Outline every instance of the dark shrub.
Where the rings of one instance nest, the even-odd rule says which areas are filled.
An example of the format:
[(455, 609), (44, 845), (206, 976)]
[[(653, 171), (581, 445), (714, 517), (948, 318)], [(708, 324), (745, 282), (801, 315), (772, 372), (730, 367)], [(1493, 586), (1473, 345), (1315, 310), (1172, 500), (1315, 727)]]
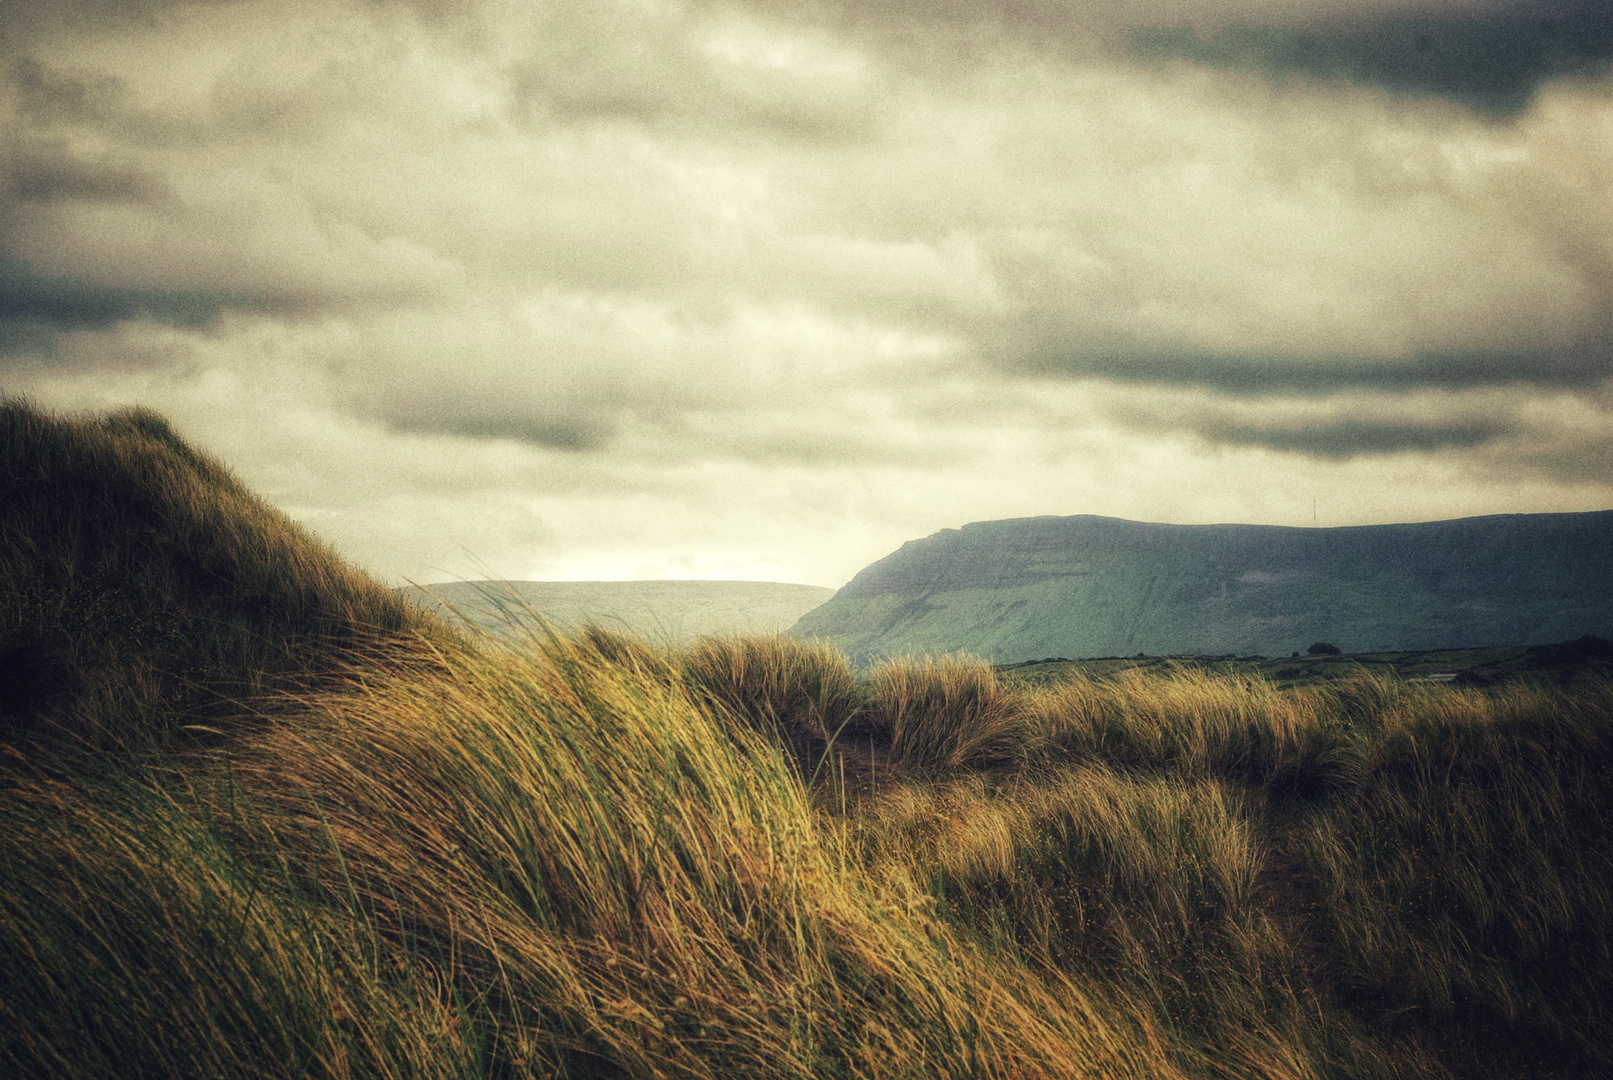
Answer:
[(1307, 654), (1312, 656), (1333, 655), (1341, 655), (1343, 650), (1332, 644), (1324, 642), (1315, 642), (1307, 650)]

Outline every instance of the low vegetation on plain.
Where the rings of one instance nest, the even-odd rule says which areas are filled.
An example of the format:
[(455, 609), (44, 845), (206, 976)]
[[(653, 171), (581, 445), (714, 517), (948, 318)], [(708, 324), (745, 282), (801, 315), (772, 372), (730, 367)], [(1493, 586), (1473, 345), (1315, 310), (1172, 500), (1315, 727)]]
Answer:
[(148, 412), (71, 420), (13, 401), (0, 408), (4, 458), (0, 615), (0, 1072), (15, 1076), (1272, 1078), (1602, 1077), (1613, 1067), (1613, 682), (1458, 687), (1370, 673), (1299, 687), (1179, 666), (1020, 682), (968, 657), (916, 658), (857, 672), (829, 645), (783, 637), (713, 638), (672, 650), (598, 628), (476, 638), (405, 606), (262, 503)]

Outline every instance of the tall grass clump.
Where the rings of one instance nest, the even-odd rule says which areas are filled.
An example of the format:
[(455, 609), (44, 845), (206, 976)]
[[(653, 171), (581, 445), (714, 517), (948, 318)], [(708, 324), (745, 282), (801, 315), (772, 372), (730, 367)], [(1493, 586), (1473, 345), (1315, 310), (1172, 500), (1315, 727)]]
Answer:
[(1305, 856), (1317, 886), (1329, 946), (1346, 987), (1363, 1008), (1391, 1015), (1420, 1017), (1491, 1053), (1499, 1041), (1511, 1053), (1583, 1060), (1602, 1070), (1613, 1067), (1609, 1038), (1613, 1026), (1613, 847), (1613, 684), (1603, 682), (1570, 692), (1524, 685), (1486, 692), (1449, 690), (1404, 696), (1380, 715), (1352, 748), (1351, 782), (1306, 835)]
[(781, 734), (787, 738), (826, 742), (842, 732), (857, 712), (861, 700), (857, 681), (844, 654), (826, 641), (796, 639), (777, 634), (757, 636), (705, 636), (683, 654), (683, 665), (690, 684), (760, 732)]
[(1090, 765), (1035, 783), (994, 788), (976, 776), (930, 787), (913, 785), (883, 801), (873, 816), (885, 849), (903, 854), (929, 873), (931, 890), (981, 928), (1000, 918), (1028, 952), (1069, 971), (1135, 983), (1128, 988), (1197, 1009), (1212, 1000), (1207, 988), (1180, 984), (1180, 972), (1247, 975), (1259, 971), (1261, 927), (1253, 892), (1260, 863), (1258, 845), (1233, 792), (1212, 781), (1176, 784), (1157, 778), (1130, 778)]
[(890, 734), (892, 764), (924, 771), (945, 772), (1001, 766), (1015, 760), (1023, 743), (1024, 726), (1017, 696), (999, 682), (992, 668), (982, 660), (956, 655), (936, 658), (890, 660), (877, 667), (868, 679), (868, 723)]
[(1196, 1075), (1232, 1078), (1272, 1077), (1438, 1078), (1449, 1074), (1416, 1040), (1382, 1038), (1367, 1019), (1335, 1007), (1322, 995), (1295, 926), (1283, 925), (1270, 908), (1270, 845), (1258, 816), (1259, 798), (1250, 798), (1233, 782), (1130, 775), (1089, 763), (1053, 773), (1042, 771), (1004, 783), (999, 775), (902, 784), (872, 805), (856, 831), (866, 859), (880, 874), (911, 874), (936, 899), (941, 916), (999, 956), (1072, 980), (1111, 1000), (1128, 1002), (1155, 1018), (1172, 1058)]
[(29, 731), (98, 747), (162, 742), (187, 719), (241, 711), (231, 702), (269, 690), (281, 675), (299, 682), (330, 666), (333, 655), (393, 635), (424, 632), (430, 624), (389, 590), (349, 567), (325, 547), (241, 485), (225, 468), (188, 445), (157, 414), (138, 408), (83, 420), (52, 415), (18, 399), (0, 399), (0, 679), (0, 727), (15, 737)]

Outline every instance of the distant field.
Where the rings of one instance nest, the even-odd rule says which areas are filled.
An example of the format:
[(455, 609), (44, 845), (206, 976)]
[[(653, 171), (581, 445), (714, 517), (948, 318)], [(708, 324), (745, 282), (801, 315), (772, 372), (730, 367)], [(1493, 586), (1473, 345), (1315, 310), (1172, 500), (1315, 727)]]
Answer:
[(1372, 674), (1389, 675), (1408, 681), (1449, 682), (1457, 686), (1482, 687), (1517, 680), (1530, 680), (1561, 685), (1580, 679), (1613, 674), (1613, 642), (1589, 636), (1555, 645), (1430, 650), (1269, 658), (1257, 656), (1204, 656), (1196, 655), (1111, 657), (1080, 659), (1050, 658), (997, 666), (997, 671), (1013, 683), (1029, 685), (1055, 682), (1079, 675), (1103, 677), (1130, 670), (1164, 674), (1179, 669), (1267, 679), (1284, 689)]
[(512, 619), (526, 622), (530, 613), (538, 613), (562, 631), (577, 628), (591, 621), (611, 629), (632, 633), (651, 641), (684, 642), (705, 634), (760, 634), (782, 632), (833, 595), (834, 590), (818, 586), (770, 582), (661, 580), (657, 581), (600, 581), (594, 582), (494, 581), (454, 582), (400, 590), (405, 597), (436, 613), (453, 615), (444, 604), (484, 630), (508, 630)]

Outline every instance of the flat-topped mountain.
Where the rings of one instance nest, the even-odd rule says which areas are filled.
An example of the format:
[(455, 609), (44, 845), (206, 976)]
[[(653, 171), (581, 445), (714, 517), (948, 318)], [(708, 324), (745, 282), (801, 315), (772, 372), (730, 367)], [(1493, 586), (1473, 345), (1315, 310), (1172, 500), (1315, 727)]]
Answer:
[(632, 632), (651, 641), (685, 642), (704, 634), (782, 632), (834, 594), (832, 589), (810, 585), (747, 581), (653, 580), (576, 582), (498, 581), (454, 582), (399, 590), (409, 599), (430, 610), (452, 615), (443, 604), (485, 629), (498, 630), (508, 626), (508, 615), (524, 616), (526, 608), (541, 615), (559, 629), (568, 630), (591, 621), (608, 628)]
[(802, 617), (791, 633), (829, 638), (861, 663), (893, 655), (966, 650), (1000, 663), (1040, 658), (1173, 653), (1287, 655), (1322, 639), (1350, 652), (1548, 643), (1613, 632), (1613, 510), (1587, 513), (1498, 515), (1426, 523), (1323, 528), (1246, 525), (1170, 525), (1084, 515), (977, 522), (911, 542), (860, 572), (829, 601)]

